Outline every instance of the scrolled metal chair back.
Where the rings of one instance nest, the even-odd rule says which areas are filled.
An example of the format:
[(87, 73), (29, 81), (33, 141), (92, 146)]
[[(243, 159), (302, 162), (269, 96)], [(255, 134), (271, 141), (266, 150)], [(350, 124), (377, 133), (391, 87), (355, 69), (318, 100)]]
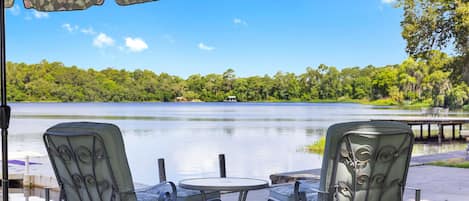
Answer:
[(319, 200), (336, 201), (401, 201), (407, 175), (411, 154), (413, 142), (413, 133), (407, 125), (393, 122), (355, 122), (350, 123), (335, 125), (328, 130), (328, 137), (326, 145), (326, 153), (323, 164), (323, 174), (327, 176), (321, 178), (320, 189), (330, 193), (325, 195), (321, 195)]
[[(110, 149), (105, 145), (115, 146), (119, 146), (121, 139), (120, 131), (108, 133), (105, 135), (115, 135), (106, 137), (119, 138), (117, 144), (112, 141), (106, 141), (102, 138), (103, 133), (99, 133), (99, 129), (86, 129), (88, 124), (92, 127), (96, 125), (92, 123), (85, 123), (73, 124), (72, 122), (70, 129), (66, 129), (68, 125), (60, 124), (48, 130), (44, 135), (44, 141), (61, 190), (61, 200), (70, 201), (136, 201), (136, 196), (134, 191), (129, 168), (127, 167), (113, 167), (113, 160), (119, 160), (126, 164), (127, 160), (126, 156), (119, 153), (109, 153)], [(116, 177), (123, 177), (128, 180), (119, 179)], [(117, 173), (122, 175), (115, 175)]]

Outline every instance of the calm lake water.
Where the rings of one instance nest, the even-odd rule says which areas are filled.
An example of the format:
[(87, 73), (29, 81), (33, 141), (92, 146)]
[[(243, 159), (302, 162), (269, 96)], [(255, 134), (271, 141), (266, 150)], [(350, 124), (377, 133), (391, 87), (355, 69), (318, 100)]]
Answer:
[[(339, 122), (410, 116), (421, 116), (420, 110), (406, 110), (355, 104), (279, 103), (17, 103), (11, 104), (13, 111), (10, 132), (10, 151), (32, 151), (46, 154), (42, 141), (42, 133), (48, 128), (60, 122), (77, 121), (90, 121), (114, 123), (120, 127), (123, 133), (129, 162), (135, 183), (154, 184), (158, 182), (157, 171), (157, 158), (165, 158), (168, 179), (174, 181), (191, 177), (218, 176), (218, 153), (226, 154), (228, 176), (251, 177), (265, 179), (272, 173), (317, 168), (321, 166), (321, 156), (303, 151), (304, 146), (312, 143), (325, 133), (328, 126)], [(417, 146), (416, 149), (420, 154), (462, 149), (463, 145), (450, 145), (445, 147), (431, 146)], [(469, 116), (469, 114), (458, 112), (450, 115)]]

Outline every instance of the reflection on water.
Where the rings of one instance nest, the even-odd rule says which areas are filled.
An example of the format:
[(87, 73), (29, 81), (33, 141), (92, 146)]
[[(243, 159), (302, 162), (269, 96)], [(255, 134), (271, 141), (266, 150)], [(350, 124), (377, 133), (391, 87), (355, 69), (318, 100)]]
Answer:
[[(189, 177), (218, 176), (217, 154), (221, 153), (226, 154), (228, 176), (251, 177), (265, 179), (272, 173), (317, 168), (321, 166), (322, 156), (301, 151), (302, 147), (315, 141), (325, 134), (327, 127), (338, 122), (365, 120), (377, 118), (390, 118), (406, 116), (420, 116), (420, 110), (404, 110), (353, 104), (269, 103), (23, 103), (12, 104), (13, 116), (11, 123), (10, 151), (35, 151), (45, 154), (41, 136), (45, 129), (59, 122), (74, 121), (88, 121), (107, 122), (117, 124), (123, 132), (129, 162), (135, 182), (150, 184), (157, 183), (157, 158), (166, 158), (167, 178), (174, 181)], [(436, 148), (416, 146), (417, 153), (433, 153)], [(458, 112), (450, 115), (469, 116), (467, 113)]]
[(441, 145), (433, 144), (415, 144), (413, 148), (413, 156), (424, 155), (440, 153), (455, 151), (459, 150), (463, 150), (467, 147), (467, 143), (463, 143), (459, 142), (457, 143), (445, 143)]
[(46, 199), (35, 196), (31, 196), (27, 197), (23, 194), (17, 193), (10, 193), (9, 200), (12, 201), (43, 201)]
[[(45, 193), (44, 189), (38, 188), (29, 188), (21, 189), (15, 188), (9, 190), (9, 200), (12, 201), (44, 201)], [(59, 196), (59, 192), (55, 191), (50, 191), (50, 199), (55, 201), (58, 200)]]

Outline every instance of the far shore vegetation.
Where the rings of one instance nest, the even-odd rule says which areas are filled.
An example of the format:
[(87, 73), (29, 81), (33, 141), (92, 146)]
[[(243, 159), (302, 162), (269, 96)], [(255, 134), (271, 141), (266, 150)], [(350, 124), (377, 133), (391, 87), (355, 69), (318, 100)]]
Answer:
[(452, 66), (454, 58), (438, 51), (432, 51), (432, 56), (427, 59), (420, 59), (408, 58), (400, 64), (378, 67), (374, 66), (338, 68), (321, 64), (317, 67), (307, 67), (304, 73), (298, 74), (286, 72), (278, 72), (272, 76), (267, 75), (246, 77), (237, 77), (233, 69), (228, 69), (223, 74), (191, 75), (186, 79), (165, 73), (157, 74), (148, 70), (137, 70), (131, 71), (109, 68), (99, 71), (92, 69), (84, 69), (74, 66), (68, 67), (59, 62), (49, 62), (45, 60), (37, 64), (29, 64), (8, 62), (7, 66), (8, 78), (8, 100), (19, 102), (116, 102), (143, 101), (150, 102), (195, 101), (214, 102), (223, 101), (228, 96), (236, 96), (238, 101), (249, 102), (347, 102), (379, 105), (436, 106), (445, 106), (455, 108), (460, 108), (467, 104), (469, 96), (469, 88), (464, 81), (453, 82)]
[[(409, 57), (400, 63), (382, 66), (369, 66), (339, 68), (322, 64), (318, 66), (306, 67), (305, 72), (298, 74), (280, 71), (273, 75), (262, 75), (246, 77), (238, 77), (233, 69), (228, 68), (223, 74), (191, 75), (186, 79), (165, 73), (157, 74), (148, 70), (137, 70), (131, 71), (108, 68), (103, 70), (85, 69), (74, 66), (68, 67), (59, 62), (43, 61), (37, 64), (14, 63), (7, 62), (8, 99), (17, 102), (167, 102), (175, 101), (216, 102), (225, 100), (229, 96), (236, 96), (237, 100), (244, 102), (349, 102), (379, 105), (399, 105), (409, 107), (444, 107), (469, 109), (469, 44), (468, 40), (469, 26), (469, 3), (463, 0), (448, 1), (410, 0), (398, 0), (395, 7), (403, 9), (403, 18), (401, 22), (402, 36), (406, 41), (406, 51)], [(450, 56), (440, 50), (451, 52)]]
[[(74, 66), (68, 67), (59, 62), (43, 61), (37, 64), (14, 63), (7, 62), (8, 99), (17, 102), (166, 102), (176, 101), (216, 102), (225, 100), (229, 96), (236, 96), (238, 101), (247, 102), (349, 102), (382, 105), (399, 105), (409, 107), (444, 107), (469, 109), (469, 44), (468, 40), (469, 26), (469, 3), (463, 0), (448, 1), (410, 0), (397, 0), (395, 7), (403, 9), (403, 18), (401, 22), (402, 36), (406, 41), (406, 52), (410, 56), (399, 64), (339, 68), (322, 64), (318, 66), (306, 67), (305, 72), (298, 74), (280, 71), (273, 75), (262, 75), (246, 77), (238, 77), (233, 69), (227, 69), (223, 74), (191, 75), (186, 79), (165, 73), (157, 74), (148, 70), (137, 70), (131, 71), (108, 68), (103, 70), (85, 69)], [(451, 52), (450, 56), (440, 50)]]

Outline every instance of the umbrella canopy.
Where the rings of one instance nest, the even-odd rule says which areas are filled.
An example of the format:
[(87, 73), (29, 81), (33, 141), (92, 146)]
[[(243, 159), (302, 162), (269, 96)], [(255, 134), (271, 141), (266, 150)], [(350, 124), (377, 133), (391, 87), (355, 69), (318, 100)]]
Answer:
[[(104, 0), (23, 0), (25, 8), (29, 9), (33, 9), (46, 12), (60, 11), (83, 10), (95, 5), (102, 5), (104, 2)], [(122, 6), (130, 5), (135, 4), (153, 1), (158, 1), (156, 0), (116, 0), (116, 3)], [(8, 8), (12, 7), (14, 3), (14, 0), (5, 0), (5, 7)]]
[[(0, 112), (0, 123), (2, 147), (2, 187), (3, 201), (8, 201), (8, 189), (9, 185), (8, 174), (8, 139), (7, 141), (11, 109), (7, 104), (6, 68), (5, 37), (5, 8), (13, 7), (14, 3), (14, 0), (3, 0), (4, 4), (0, 2), (0, 77), (0, 93), (1, 97)], [(104, 0), (23, 0), (25, 8), (46, 12), (61, 11), (84, 10), (92, 6), (104, 4)], [(154, 1), (159, 1), (157, 0), (116, 0), (117, 4), (123, 6)]]

